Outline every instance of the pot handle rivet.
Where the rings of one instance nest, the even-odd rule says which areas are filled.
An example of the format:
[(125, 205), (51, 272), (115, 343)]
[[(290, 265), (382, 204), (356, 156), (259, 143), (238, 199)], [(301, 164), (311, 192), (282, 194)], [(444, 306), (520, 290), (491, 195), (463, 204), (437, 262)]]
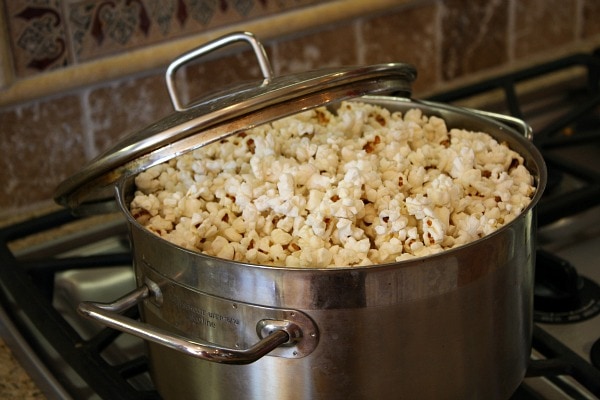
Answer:
[(144, 282), (145, 284), (148, 288), (150, 292), (150, 299), (152, 303), (158, 307), (160, 307), (163, 303), (163, 297), (162, 292), (159, 285), (147, 277), (145, 277)]

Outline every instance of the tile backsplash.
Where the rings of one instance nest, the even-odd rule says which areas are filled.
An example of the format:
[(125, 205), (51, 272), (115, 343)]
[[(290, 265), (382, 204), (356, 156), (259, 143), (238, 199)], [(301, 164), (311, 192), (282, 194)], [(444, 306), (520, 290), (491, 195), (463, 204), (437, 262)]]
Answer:
[[(291, 1), (249, 0), (181, 0), (166, 2), (155, 0), (102, 1), (82, 0), (5, 0), (2, 4), (6, 31), (0, 85), (0, 141), (3, 155), (0, 159), (0, 179), (3, 189), (0, 198), (0, 214), (12, 213), (48, 203), (57, 184), (121, 137), (173, 112), (164, 81), (165, 55), (197, 40), (196, 46), (219, 32), (246, 29), (255, 31), (264, 44), (276, 74), (284, 74), (324, 67), (402, 61), (414, 64), (420, 73), (414, 88), (415, 98), (495, 74), (579, 51), (589, 51), (600, 45), (600, 3), (595, 0), (446, 0), (407, 1), (376, 0), (372, 2), (295, 0)], [(223, 86), (258, 76), (260, 72), (252, 53), (246, 49), (236, 47), (189, 65), (177, 74), (179, 95), (187, 101)]]
[(265, 17), (309, 5), (318, 0), (276, 1), (262, 0), (210, 1), (188, 0), (167, 1), (159, 0), (45, 0), (4, 0), (16, 77), (25, 77), (90, 61), (158, 43), (236, 23)]

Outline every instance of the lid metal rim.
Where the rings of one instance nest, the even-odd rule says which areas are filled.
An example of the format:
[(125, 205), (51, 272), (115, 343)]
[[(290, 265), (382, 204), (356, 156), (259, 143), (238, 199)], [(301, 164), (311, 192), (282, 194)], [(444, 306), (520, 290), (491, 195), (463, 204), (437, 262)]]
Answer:
[[(172, 138), (170, 131), (185, 132), (182, 138), (150, 151), (143, 152), (137, 157), (125, 161), (113, 168), (106, 160), (113, 162), (121, 156), (115, 152), (100, 158), (61, 183), (55, 191), (55, 202), (70, 208), (79, 213), (85, 214), (116, 210), (116, 204), (105, 205), (106, 202), (114, 203), (112, 187), (117, 181), (139, 173), (151, 167), (245, 130), (264, 124), (288, 115), (336, 102), (369, 94), (396, 91), (407, 94), (411, 91), (408, 84), (403, 78), (391, 79), (387, 76), (363, 80), (357, 88), (355, 81), (333, 87), (324, 87), (300, 97), (287, 95), (285, 100), (279, 99), (271, 104), (258, 103), (249, 109), (242, 110), (241, 106), (225, 110), (219, 119), (208, 118), (204, 115), (163, 131), (166, 137)], [(89, 213), (82, 209), (89, 206)], [(125, 150), (132, 151), (133, 147), (125, 148)], [(240, 115), (241, 111), (246, 111), (245, 115)]]
[[(55, 201), (78, 212), (85, 206), (90, 206), (93, 212), (116, 209), (102, 206), (109, 199), (114, 204), (113, 187), (119, 180), (139, 173), (153, 166), (236, 133), (294, 113), (346, 99), (385, 92), (400, 92), (410, 97), (411, 85), (416, 77), (416, 70), (412, 65), (401, 63), (389, 63), (309, 71), (299, 74), (274, 77), (262, 44), (250, 32), (234, 32), (208, 43), (181, 56), (172, 62), (166, 73), (167, 87), (176, 112), (123, 139), (110, 149), (90, 162), (81, 170), (61, 183), (55, 190)], [(174, 87), (175, 71), (184, 64), (198, 57), (235, 42), (247, 42), (253, 49), (263, 73), (263, 81), (254, 85), (241, 85), (183, 107)]]

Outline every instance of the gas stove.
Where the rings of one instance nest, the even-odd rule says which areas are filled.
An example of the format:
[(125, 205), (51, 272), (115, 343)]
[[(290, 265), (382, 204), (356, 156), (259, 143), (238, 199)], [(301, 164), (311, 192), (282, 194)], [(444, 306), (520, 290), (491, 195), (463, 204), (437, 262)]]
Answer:
[[(533, 349), (527, 376), (511, 399), (600, 399), (600, 286), (600, 175), (600, 54), (578, 54), (433, 96), (430, 100), (477, 108), (512, 115), (528, 122), (534, 128), (534, 142), (542, 152), (549, 169), (548, 189), (537, 208), (538, 242), (535, 283)], [(0, 229), (0, 334), (48, 398), (95, 399), (159, 399), (149, 375), (144, 343), (140, 340), (97, 325), (80, 317), (75, 310), (81, 300), (111, 301), (132, 290), (135, 285), (126, 225), (123, 217), (116, 215), (82, 218), (75, 217), (65, 210), (56, 210)], [(136, 310), (130, 310), (129, 317), (136, 318)]]

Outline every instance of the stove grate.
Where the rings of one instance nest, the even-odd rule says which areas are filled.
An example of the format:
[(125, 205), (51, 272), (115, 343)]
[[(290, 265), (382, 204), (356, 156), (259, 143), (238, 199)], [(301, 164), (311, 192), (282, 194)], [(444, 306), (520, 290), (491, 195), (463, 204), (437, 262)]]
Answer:
[(570, 396), (569, 398), (576, 399), (587, 399), (581, 393), (559, 377), (564, 376), (569, 376), (584, 387), (591, 393), (600, 398), (600, 371), (551, 335), (539, 327), (535, 326), (533, 334), (533, 348), (545, 358), (532, 360), (527, 371), (526, 377), (544, 377)]
[[(74, 372), (96, 393), (102, 398), (119, 399), (158, 399), (158, 395), (153, 391), (136, 390), (127, 381), (134, 375), (147, 372), (148, 362), (142, 358), (133, 360), (124, 364), (112, 366), (101, 357), (101, 351), (118, 337), (118, 333), (109, 329), (103, 331), (89, 340), (84, 340), (52, 305), (52, 295), (45, 290), (41, 290), (35, 283), (52, 277), (54, 273), (61, 269), (56, 267), (57, 260), (38, 264), (36, 268), (31, 268), (31, 262), (25, 263), (25, 267), (14, 255), (8, 246), (11, 241), (36, 233), (56, 228), (76, 219), (65, 210), (61, 210), (5, 228), (0, 231), (0, 303), (13, 324), (31, 348), (66, 391), (75, 397), (80, 390), (78, 386), (79, 380), (72, 378)], [(103, 266), (121, 265), (126, 254), (103, 255)], [(76, 265), (96, 265), (95, 256), (90, 256), (89, 262)], [(63, 358), (57, 361), (56, 352)], [(62, 259), (69, 266), (69, 258)], [(77, 262), (84, 261), (81, 257), (77, 257)], [(71, 368), (65, 369), (64, 361)]]

